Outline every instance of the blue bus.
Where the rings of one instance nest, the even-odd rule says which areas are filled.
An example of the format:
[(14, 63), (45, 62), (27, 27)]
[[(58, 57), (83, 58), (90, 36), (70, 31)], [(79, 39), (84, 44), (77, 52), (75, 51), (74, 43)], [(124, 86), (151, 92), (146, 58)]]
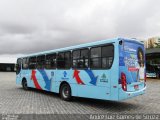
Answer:
[(123, 100), (144, 94), (146, 89), (145, 62), (145, 52), (144, 45), (140, 42), (136, 40), (132, 39), (118, 38), (113, 38), (115, 39), (110, 39), (78, 45), (64, 48), (41, 52), (21, 57), (17, 59), (16, 84), (22, 85), (23, 89), (34, 88), (41, 90), (50, 91), (50, 92), (59, 93), (61, 98), (64, 100), (70, 100), (72, 96), (88, 98), (107, 100), (111, 100), (118, 101)]

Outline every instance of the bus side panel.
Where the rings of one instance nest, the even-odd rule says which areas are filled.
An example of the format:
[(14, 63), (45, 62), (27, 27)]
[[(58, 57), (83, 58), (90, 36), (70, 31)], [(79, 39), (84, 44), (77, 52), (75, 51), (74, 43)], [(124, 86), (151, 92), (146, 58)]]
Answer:
[(27, 70), (29, 71), (28, 74), (28, 78), (27, 76), (29, 83), (28, 81), (29, 85), (27, 86), (34, 88), (47, 91), (51, 91), (51, 92), (55, 91), (54, 82), (56, 78), (55, 73), (56, 70), (52, 70), (40, 69), (35, 69), (33, 70)]
[(60, 89), (60, 86), (62, 82), (67, 82), (70, 86), (71, 88), (72, 96), (77, 96), (77, 85), (75, 80), (73, 80), (73, 70), (71, 69), (67, 70), (56, 70), (56, 78), (54, 88), (55, 86), (55, 91), (53, 92), (59, 93)]
[(17, 75), (16, 82), (17, 84), (21, 84), (22, 83), (22, 79), (25, 78), (27, 81), (28, 87), (34, 88), (42, 90), (49, 91), (57, 93), (59, 93), (59, 90), (61, 82), (65, 81), (70, 85), (72, 90), (72, 94), (73, 96), (77, 96), (77, 88), (76, 83), (73, 79), (73, 70), (54, 70), (38, 69), (34, 69), (32, 70), (21, 70), (21, 72)]
[[(57, 70), (57, 75), (58, 75), (56, 79), (55, 88), (56, 88), (55, 92), (58, 93), (59, 93), (60, 86), (61, 82), (67, 81), (66, 82), (70, 85), (72, 92), (72, 96), (84, 97), (89, 98), (105, 99), (109, 99), (108, 95), (110, 95), (110, 79), (109, 81), (110, 70), (109, 72), (105, 71), (106, 72), (99, 70), (93, 70), (95, 71), (89, 70), (80, 70), (74, 69), (76, 70)], [(103, 77), (104, 77), (105, 74), (105, 78), (100, 78)]]
[(35, 88), (35, 87), (32, 81), (31, 80), (31, 70), (27, 69), (28, 70), (22, 70), (23, 72), (22, 73), (23, 79), (24, 77), (27, 81), (27, 83), (28, 87)]
[(27, 80), (27, 83), (30, 88), (30, 83), (29, 74), (29, 70), (22, 70), (22, 68), (20, 72), (16, 77), (16, 82), (18, 85), (22, 85), (22, 82), (23, 78)]
[(49, 70), (45, 69), (43, 70), (39, 70), (37, 71), (41, 74), (40, 75), (42, 82), (44, 82), (44, 86), (43, 89), (47, 91), (54, 92), (55, 92), (55, 88), (56, 74), (56, 70), (55, 69)]
[(78, 95), (80, 97), (92, 98), (99, 99), (109, 99), (110, 93), (110, 71), (108, 70), (93, 70), (87, 69), (89, 70), (76, 70), (79, 71), (79, 74), (75, 76), (73, 80), (76, 81), (80, 78), (81, 82), (79, 83), (77, 82)]
[(78, 72), (77, 77), (75, 74), (74, 80), (77, 80), (77, 82), (79, 78), (82, 82), (81, 81), (78, 85), (77, 83), (78, 95), (79, 97), (83, 97), (99, 99), (110, 100), (118, 100), (118, 75), (119, 71), (118, 66), (118, 58), (119, 60), (118, 54), (118, 50), (117, 43), (114, 43), (114, 60), (111, 68), (110, 69), (98, 70), (90, 70), (92, 69), (84, 70), (78, 70)]

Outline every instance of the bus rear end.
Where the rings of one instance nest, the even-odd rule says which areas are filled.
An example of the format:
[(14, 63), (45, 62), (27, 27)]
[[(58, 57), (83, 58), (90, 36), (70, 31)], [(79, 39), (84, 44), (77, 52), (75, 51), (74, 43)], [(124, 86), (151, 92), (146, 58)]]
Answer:
[(130, 98), (136, 96), (141, 95), (145, 93), (146, 86), (145, 81), (146, 83), (145, 59), (145, 52), (144, 45), (141, 43), (137, 41), (131, 40), (122, 40), (121, 42), (120, 40), (119, 51), (119, 100), (122, 100)]

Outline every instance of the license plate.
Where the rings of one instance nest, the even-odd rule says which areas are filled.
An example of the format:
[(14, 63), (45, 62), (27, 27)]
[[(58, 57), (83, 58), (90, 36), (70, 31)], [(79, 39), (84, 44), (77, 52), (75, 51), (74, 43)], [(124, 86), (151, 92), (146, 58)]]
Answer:
[(134, 85), (134, 89), (137, 90), (139, 89), (139, 86), (138, 85)]

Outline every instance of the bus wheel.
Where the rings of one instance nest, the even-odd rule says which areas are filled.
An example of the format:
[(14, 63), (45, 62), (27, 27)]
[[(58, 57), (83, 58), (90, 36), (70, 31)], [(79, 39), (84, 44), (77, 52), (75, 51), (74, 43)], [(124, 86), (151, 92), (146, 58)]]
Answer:
[(70, 86), (66, 83), (65, 83), (61, 85), (60, 90), (60, 95), (61, 99), (65, 100), (66, 101), (72, 100), (71, 99), (71, 90)]
[(24, 90), (28, 90), (28, 87), (26, 79), (23, 79), (22, 82), (22, 86)]

